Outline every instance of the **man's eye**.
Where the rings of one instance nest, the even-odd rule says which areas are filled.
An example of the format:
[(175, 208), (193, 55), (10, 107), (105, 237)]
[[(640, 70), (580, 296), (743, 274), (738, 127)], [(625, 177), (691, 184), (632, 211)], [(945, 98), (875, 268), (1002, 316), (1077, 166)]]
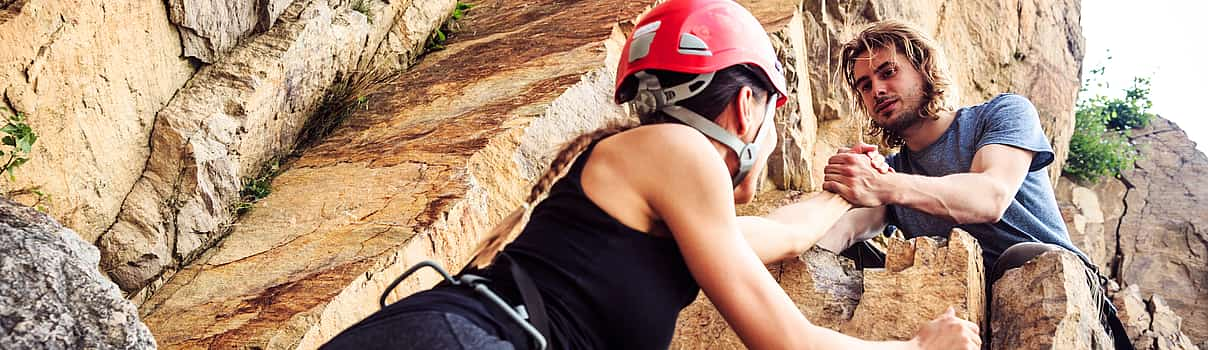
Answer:
[(865, 83), (860, 86), (859, 90), (863, 92), (868, 92), (870, 89), (871, 84)]
[(882, 74), (881, 73), (882, 78), (887, 78), (893, 76), (896, 72), (896, 68), (890, 67), (889, 67), (884, 70), (883, 69)]

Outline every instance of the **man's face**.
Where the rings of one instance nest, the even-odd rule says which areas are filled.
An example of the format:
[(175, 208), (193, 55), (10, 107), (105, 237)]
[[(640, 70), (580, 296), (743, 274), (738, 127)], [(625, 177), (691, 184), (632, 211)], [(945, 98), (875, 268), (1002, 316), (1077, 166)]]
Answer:
[(905, 130), (919, 123), (922, 119), (919, 113), (925, 101), (924, 80), (922, 75), (910, 62), (907, 58), (892, 47), (870, 50), (866, 56), (857, 58), (854, 67), (855, 86), (862, 104), (875, 124), (890, 133), (899, 135)]

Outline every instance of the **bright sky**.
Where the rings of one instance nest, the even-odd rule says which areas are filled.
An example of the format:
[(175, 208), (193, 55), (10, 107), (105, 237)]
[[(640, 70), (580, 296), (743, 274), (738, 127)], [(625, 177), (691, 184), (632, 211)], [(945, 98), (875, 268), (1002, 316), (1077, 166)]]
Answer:
[(1084, 0), (1082, 4), (1081, 22), (1086, 43), (1083, 77), (1089, 76), (1089, 69), (1106, 65), (1105, 79), (1111, 88), (1101, 93), (1113, 96), (1123, 96), (1122, 89), (1131, 86), (1133, 77), (1151, 77), (1151, 99), (1154, 105), (1152, 111), (1174, 122), (1188, 134), (1200, 151), (1208, 153), (1208, 38), (1208, 18), (1203, 17), (1208, 11), (1208, 2), (1161, 0), (1142, 1), (1106, 0)]

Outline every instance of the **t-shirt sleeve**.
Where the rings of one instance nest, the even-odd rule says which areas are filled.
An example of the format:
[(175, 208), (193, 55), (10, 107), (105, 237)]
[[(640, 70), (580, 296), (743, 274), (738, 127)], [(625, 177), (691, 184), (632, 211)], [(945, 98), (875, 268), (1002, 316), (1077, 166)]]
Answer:
[(1052, 163), (1055, 157), (1051, 146), (1041, 126), (1037, 110), (1031, 102), (1023, 96), (1012, 94), (1002, 94), (984, 105), (979, 117), (982, 126), (980, 138), (977, 143), (977, 149), (990, 144), (1001, 144), (1035, 152), (1029, 168), (1029, 172), (1040, 170)]

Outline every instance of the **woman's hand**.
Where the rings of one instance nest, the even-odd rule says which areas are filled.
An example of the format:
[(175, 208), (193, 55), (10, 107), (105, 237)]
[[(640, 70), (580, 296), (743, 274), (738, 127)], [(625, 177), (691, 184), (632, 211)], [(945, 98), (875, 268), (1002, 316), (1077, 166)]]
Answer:
[(858, 143), (851, 148), (842, 148), (836, 153), (850, 153), (866, 155), (870, 160), (870, 164), (882, 174), (895, 172), (894, 169), (887, 164), (886, 158), (877, 151), (877, 146), (862, 143)]
[(921, 327), (917, 334), (910, 342), (912, 348), (925, 350), (954, 349), (978, 350), (981, 346), (981, 340), (978, 326), (971, 322), (956, 317), (954, 308), (949, 307), (947, 311), (929, 323)]

